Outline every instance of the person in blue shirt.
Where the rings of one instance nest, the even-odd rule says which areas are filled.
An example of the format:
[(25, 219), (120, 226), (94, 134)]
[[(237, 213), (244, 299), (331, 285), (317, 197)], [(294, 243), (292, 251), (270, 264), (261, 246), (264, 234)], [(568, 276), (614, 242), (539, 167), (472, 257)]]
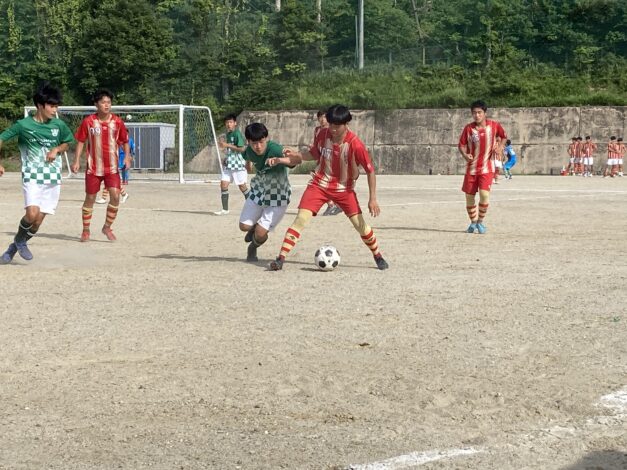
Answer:
[(511, 179), (512, 177), (510, 169), (515, 165), (517, 161), (517, 157), (515, 152), (511, 144), (511, 140), (508, 139), (506, 142), (506, 145), (503, 151), (504, 157), (507, 160), (503, 167), (504, 169), (506, 179)]

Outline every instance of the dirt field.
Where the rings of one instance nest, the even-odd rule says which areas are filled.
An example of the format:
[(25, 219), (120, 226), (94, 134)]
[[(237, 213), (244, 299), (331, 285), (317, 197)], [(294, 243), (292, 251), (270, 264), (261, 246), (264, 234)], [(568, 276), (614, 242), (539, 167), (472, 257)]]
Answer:
[[(627, 178), (518, 177), (494, 187), (485, 235), (463, 233), (467, 224), (460, 176), (383, 176), (378, 179), (382, 216), (371, 221), (391, 269), (380, 272), (345, 216), (319, 217), (308, 227), (283, 272), (266, 272), (266, 264), (276, 255), (306, 182), (305, 176), (295, 176), (292, 208), (260, 253), (263, 263), (245, 264), (245, 245), (236, 226), (243, 200), (231, 187), (232, 212), (220, 218), (209, 214), (219, 206), (219, 190), (216, 184), (183, 185), (132, 181), (114, 228), (119, 240), (110, 244), (99, 232), (105, 207), (95, 209), (92, 242), (80, 244), (82, 181), (65, 181), (57, 216), (49, 217), (30, 245), (36, 259), (0, 267), (1, 304), (0, 415), (0, 469), (402, 469), (627, 469), (627, 271), (625, 235), (627, 227)], [(23, 211), (19, 175), (9, 173), (0, 179), (0, 241), (2, 250), (10, 243)], [(314, 249), (327, 241), (338, 247), (343, 263), (334, 272), (318, 272), (313, 263)], [(357, 183), (363, 206), (367, 201), (366, 179)]]

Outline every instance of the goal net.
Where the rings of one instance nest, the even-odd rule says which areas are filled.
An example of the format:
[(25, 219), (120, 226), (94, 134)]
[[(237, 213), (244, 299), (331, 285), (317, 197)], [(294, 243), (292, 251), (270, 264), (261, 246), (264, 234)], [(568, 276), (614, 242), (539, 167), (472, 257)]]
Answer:
[[(201, 182), (218, 180), (221, 169), (221, 158), (211, 112), (208, 107), (179, 105), (114, 105), (111, 111), (124, 120), (130, 136), (134, 140), (135, 155), (131, 172), (132, 178), (172, 180), (182, 182)], [(58, 117), (66, 122), (72, 133), (76, 131), (84, 117), (95, 112), (95, 106), (59, 106)], [(75, 157), (73, 147), (64, 158), (68, 176), (72, 176), (69, 167)], [(28, 106), (24, 108), (25, 116), (35, 111), (35, 107)], [(84, 172), (84, 154), (81, 165)]]

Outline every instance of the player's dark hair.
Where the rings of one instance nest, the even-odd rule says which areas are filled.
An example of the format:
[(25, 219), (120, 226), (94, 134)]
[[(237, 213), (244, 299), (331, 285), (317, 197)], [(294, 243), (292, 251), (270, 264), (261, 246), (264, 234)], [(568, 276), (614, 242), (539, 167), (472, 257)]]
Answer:
[(581, 136), (579, 136), (578, 135), (577, 140), (583, 140)]
[(506, 145), (509, 145), (507, 146), (511, 145), (511, 140), (509, 139), (506, 140)]
[(348, 108), (343, 105), (337, 104), (332, 106), (326, 111), (326, 115), (327, 121), (331, 124), (346, 124), (352, 120), (352, 116)]
[(318, 118), (319, 118), (324, 115), (326, 115), (327, 110), (324, 110), (322, 109), (318, 111), (316, 115), (317, 117)]
[(617, 141), (621, 141), (622, 143), (623, 139), (622, 136), (621, 138), (620, 136), (617, 140)]
[(51, 104), (52, 105), (60, 105), (62, 102), (62, 94), (61, 90), (57, 87), (51, 84), (47, 81), (43, 81), (39, 83), (33, 95), (33, 101), (36, 106), (39, 105)]
[(590, 140), (591, 139), (591, 135), (590, 137), (589, 135), (585, 137), (586, 140)]
[(92, 102), (95, 103), (99, 102), (103, 97), (107, 97), (111, 100), (115, 99), (114, 98), (114, 94), (109, 90), (105, 88), (101, 88), (101, 89), (96, 90), (92, 96)]
[(616, 136), (612, 136), (611, 135), (610, 140), (616, 140)]
[(486, 103), (484, 101), (480, 100), (476, 100), (471, 104), (470, 108), (471, 112), (473, 109), (479, 108), (486, 112), (488, 108)]
[(237, 115), (233, 113), (232, 113), (225, 115), (223, 121), (225, 122), (231, 120), (237, 122)]
[(258, 142), (264, 138), (268, 137), (268, 131), (265, 125), (261, 123), (252, 123), (245, 127), (245, 136), (248, 141), (253, 142)]

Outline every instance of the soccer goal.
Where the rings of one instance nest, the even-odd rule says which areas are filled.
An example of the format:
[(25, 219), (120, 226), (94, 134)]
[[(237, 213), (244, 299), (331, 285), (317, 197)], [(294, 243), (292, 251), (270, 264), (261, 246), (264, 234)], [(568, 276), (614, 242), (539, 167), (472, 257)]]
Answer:
[[(208, 107), (180, 105), (114, 105), (111, 111), (124, 120), (128, 130), (135, 143), (135, 156), (132, 169), (133, 178), (173, 180), (177, 180), (182, 183), (211, 181), (218, 180), (221, 169), (221, 157), (211, 111)], [(72, 132), (75, 132), (84, 117), (95, 112), (95, 106), (59, 106), (58, 117), (66, 122)], [(68, 176), (72, 176), (69, 167), (74, 157), (72, 148), (64, 158), (67, 166)], [(27, 105), (24, 109), (25, 116), (35, 111), (35, 107)]]

